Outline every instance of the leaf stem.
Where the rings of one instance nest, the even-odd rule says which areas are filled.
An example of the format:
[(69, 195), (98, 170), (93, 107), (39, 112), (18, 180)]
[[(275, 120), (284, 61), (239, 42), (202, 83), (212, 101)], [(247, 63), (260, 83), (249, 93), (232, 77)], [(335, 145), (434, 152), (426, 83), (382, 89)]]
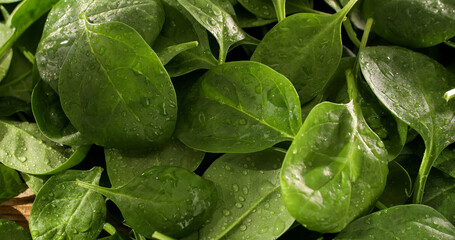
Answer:
[(345, 73), (346, 77), (347, 84), (348, 90), (349, 98), (357, 104), (354, 105), (357, 105), (359, 98), (358, 92), (356, 84), (356, 80), (353, 74), (351, 69), (347, 69)]
[(365, 28), (363, 33), (359, 48), (359, 49), (356, 60), (355, 59), (354, 70), (354, 74), (356, 78), (358, 78), (360, 71), (359, 56), (361, 51), (366, 47), (371, 29), (374, 21), (373, 18), (368, 18), (366, 22)]
[(273, 4), (276, 12), (277, 18), (279, 22), (285, 19), (286, 15), (285, 5), (286, 1), (287, 0), (273, 0)]
[(381, 210), (387, 209), (388, 207), (381, 202), (379, 201), (377, 201), (375, 205), (375, 207)]
[(165, 235), (157, 231), (155, 231), (152, 236), (152, 238), (160, 240), (175, 240), (175, 239)]
[(110, 234), (111, 235), (113, 235), (117, 233), (117, 231), (114, 226), (107, 222), (105, 222), (103, 228), (103, 230)]
[(349, 38), (352, 42), (357, 48), (360, 48), (361, 44), (361, 42), (357, 37), (357, 35), (352, 26), (351, 22), (348, 17), (343, 23), (343, 25)]
[(433, 142), (431, 142), (429, 147), (426, 148), (425, 151), (419, 171), (417, 177), (415, 185), (415, 189), (412, 203), (417, 204), (421, 204), (423, 198), (425, 186), (429, 173), (438, 154), (435, 154), (434, 151)]
[(448, 91), (444, 94), (443, 98), (444, 96), (444, 98), (447, 102), (453, 98), (455, 97), (455, 89), (452, 89)]

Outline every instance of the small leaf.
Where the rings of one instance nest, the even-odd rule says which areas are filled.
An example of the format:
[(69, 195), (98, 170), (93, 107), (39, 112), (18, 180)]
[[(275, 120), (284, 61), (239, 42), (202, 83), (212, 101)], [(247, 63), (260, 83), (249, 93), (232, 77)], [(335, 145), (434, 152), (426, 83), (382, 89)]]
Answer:
[(387, 183), (383, 192), (381, 196), (378, 201), (383, 205), (387, 207), (391, 207), (393, 206), (405, 204), (408, 200), (411, 195), (412, 191), (412, 181), (410, 176), (406, 170), (399, 163), (395, 161), (391, 161), (388, 165), (389, 171), (387, 178)]
[(25, 229), (14, 222), (6, 219), (0, 219), (0, 239), (5, 240), (30, 240), (32, 239), (30, 235)]
[(162, 64), (165, 65), (174, 58), (174, 57), (183, 52), (196, 47), (198, 46), (198, 42), (196, 41), (191, 41), (193, 42), (182, 43), (175, 45), (170, 46), (160, 50), (156, 52)]
[[(13, 197), (14, 197), (20, 193), (25, 190), (25, 188), (20, 177), (19, 173), (15, 170), (5, 166), (2, 164), (0, 164), (0, 203), (1, 203)], [(1, 236), (0, 239), (2, 239)]]

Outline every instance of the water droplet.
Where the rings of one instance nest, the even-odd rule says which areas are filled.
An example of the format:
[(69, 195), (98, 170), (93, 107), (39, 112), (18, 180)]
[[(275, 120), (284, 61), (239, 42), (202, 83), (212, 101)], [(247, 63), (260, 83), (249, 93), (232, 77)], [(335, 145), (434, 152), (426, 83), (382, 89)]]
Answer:
[(230, 211), (228, 209), (224, 209), (223, 212), (224, 217), (225, 216), (229, 216), (230, 215)]
[(246, 120), (242, 118), (242, 119), (239, 120), (239, 124), (241, 125), (245, 125), (246, 124)]
[(23, 156), (21, 156), (17, 158), (18, 160), (22, 162), (26, 162), (27, 160), (27, 158)]
[(246, 231), (247, 227), (246, 225), (242, 224), (240, 227), (241, 232), (242, 231)]
[(249, 191), (247, 187), (243, 187), (242, 190), (242, 192), (246, 195), (247, 195)]
[(244, 205), (240, 203), (236, 203), (235, 206), (235, 207), (240, 208), (244, 207), (242, 206)]

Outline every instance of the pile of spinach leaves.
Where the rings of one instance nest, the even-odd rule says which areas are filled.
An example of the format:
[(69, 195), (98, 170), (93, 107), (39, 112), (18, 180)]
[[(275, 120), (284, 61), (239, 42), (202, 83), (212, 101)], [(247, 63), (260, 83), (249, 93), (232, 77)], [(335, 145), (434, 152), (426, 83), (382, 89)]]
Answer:
[(455, 239), (455, 144), (455, 84), (455, 2), (450, 0), (227, 0), (0, 0), (3, 19), (0, 26), (0, 202), (10, 199), (28, 187), (36, 194), (29, 222), (29, 233), (10, 220), (0, 219), (0, 239), (106, 239)]

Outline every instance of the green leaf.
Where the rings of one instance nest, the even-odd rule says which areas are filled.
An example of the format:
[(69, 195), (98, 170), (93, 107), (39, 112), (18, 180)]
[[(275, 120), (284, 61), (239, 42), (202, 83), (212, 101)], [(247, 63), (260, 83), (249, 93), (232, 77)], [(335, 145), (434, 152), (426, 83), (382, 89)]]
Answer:
[(104, 147), (127, 148), (146, 148), (163, 143), (170, 138), (174, 130), (177, 116), (176, 95), (168, 74), (155, 53), (134, 29), (120, 22), (111, 22), (99, 24), (91, 24), (85, 19), (84, 32), (74, 43), (62, 67), (59, 83), (59, 93), (63, 110), (73, 125), (83, 135), (96, 144)]
[(220, 64), (225, 62), (227, 53), (230, 47), (240, 42), (254, 42), (256, 41), (241, 28), (237, 24), (232, 15), (227, 12), (221, 7), (215, 4), (210, 0), (177, 0), (193, 17), (215, 37), (219, 45), (219, 56), (218, 60)]
[(455, 76), (434, 60), (422, 54), (399, 47), (380, 46), (365, 48), (360, 54), (360, 61), (362, 72), (371, 88), (380, 101), (397, 117), (414, 129), (422, 136), (426, 146), (425, 155), (421, 166), (416, 184), (416, 190), (413, 201), (418, 204), (422, 198), (426, 179), (434, 161), (443, 149), (451, 143), (455, 142), (455, 120), (454, 116), (455, 102), (446, 102), (442, 96), (446, 90), (455, 87)]
[(36, 59), (41, 78), (50, 85), (58, 93), (58, 82), (62, 66), (69, 53), (76, 41), (85, 35), (85, 21), (78, 18), (83, 12), (92, 23), (101, 23), (115, 21), (122, 22), (135, 29), (144, 39), (148, 44), (152, 44), (158, 35), (164, 22), (164, 12), (160, 0), (139, 0), (135, 1), (113, 0), (82, 0), (78, 1), (59, 1), (54, 7), (48, 16), (41, 40), (38, 47), (36, 55)]
[(71, 147), (66, 147), (60, 144), (54, 143), (41, 134), (36, 124), (32, 123), (0, 120), (0, 162), (9, 167), (26, 173), (42, 175), (47, 175), (56, 173), (72, 167), (78, 164), (84, 159), (91, 146)]
[(23, 228), (16, 223), (12, 221), (5, 219), (0, 219), (0, 239), (5, 240), (30, 240), (32, 239), (29, 233)]
[(440, 0), (436, 1), (418, 0), (364, 0), (363, 7), (365, 18), (374, 18), (373, 31), (390, 42), (401, 45), (416, 48), (421, 48), (433, 46), (443, 42), (455, 36), (455, 13), (455, 5), (452, 0)]
[(163, 0), (163, 5), (166, 15), (165, 23), (164, 23), (163, 28), (153, 46), (153, 49), (158, 52), (162, 49), (174, 45), (186, 42), (197, 41), (199, 46), (181, 53), (173, 58), (165, 67), (171, 77), (179, 76), (193, 71), (199, 69), (209, 69), (217, 65), (217, 61), (212, 54), (209, 43), (208, 36), (206, 29), (202, 26), (175, 0)]
[(0, 97), (0, 117), (6, 117), (14, 115), (15, 113), (22, 112), (29, 112), (31, 109), (30, 104), (14, 97)]
[(205, 154), (204, 152), (194, 150), (187, 147), (177, 139), (173, 137), (170, 141), (159, 147), (141, 151), (133, 150), (105, 149), (106, 168), (112, 187), (119, 187), (127, 183), (136, 176), (143, 172), (144, 170), (154, 166), (178, 166), (193, 171), (199, 166)]
[(383, 205), (387, 207), (390, 207), (398, 205), (405, 204), (408, 200), (412, 193), (412, 182), (411, 178), (406, 170), (399, 163), (395, 161), (391, 161), (388, 165), (389, 171), (387, 178), (387, 183), (383, 192), (381, 196), (378, 201)]
[(31, 96), (32, 90), (34, 86), (32, 72), (33, 66), (22, 53), (15, 49), (13, 49), (13, 55), (11, 65), (9, 70), (6, 76), (0, 83), (0, 96), (9, 97), (13, 97), (23, 101), (27, 103), (31, 103)]
[(455, 200), (455, 179), (449, 175), (437, 169), (433, 169), (430, 174), (426, 185), (425, 192), (422, 203), (429, 206), (433, 208), (443, 215), (453, 224), (455, 223), (455, 209), (453, 204)]
[(435, 161), (434, 163), (434, 167), (455, 178), (455, 150), (453, 146), (449, 146), (441, 152), (441, 153)]
[(30, 216), (30, 230), (34, 240), (69, 239), (79, 239), (83, 240), (96, 238), (102, 230), (106, 215), (106, 207), (102, 195), (78, 186), (75, 181), (83, 181), (92, 184), (97, 184), (101, 176), (102, 168), (96, 167), (88, 171), (74, 170), (69, 170), (58, 174), (52, 177), (47, 181), (39, 192), (33, 204)]
[(91, 144), (91, 142), (81, 135), (81, 133), (75, 129), (63, 111), (58, 94), (50, 87), (51, 86), (40, 79), (35, 86), (32, 93), (32, 108), (34, 117), (37, 124), (42, 133), (48, 138), (55, 142), (71, 146), (78, 146)]
[(418, 205), (412, 204), (410, 205), (403, 205), (397, 206), (380, 211), (358, 219), (352, 223), (338, 235), (334, 238), (338, 240), (347, 239), (422, 239), (455, 239), (455, 227), (441, 214), (432, 208), (424, 205)]
[[(25, 188), (20, 177), (20, 176), (17, 171), (1, 164), (0, 165), (0, 203), (5, 201), (13, 197), (14, 197), (20, 193), (25, 190)], [(4, 239), (2, 238), (0, 237), (0, 239)]]
[(127, 225), (146, 237), (150, 239), (156, 230), (166, 235), (178, 238), (185, 236), (200, 228), (202, 224), (206, 222), (213, 212), (217, 199), (216, 190), (213, 183), (200, 177), (185, 169), (177, 167), (162, 166), (158, 166), (147, 169), (143, 173), (138, 175), (125, 185), (117, 188), (106, 188), (82, 182), (77, 182), (80, 186), (100, 193), (104, 195), (115, 203), (121, 211)]
[[(0, 57), (0, 83), (2, 80), (6, 75), (10, 66), (13, 53), (13, 52), (10, 48), (4, 55)], [(0, 46), (4, 45), (9, 38), (10, 38), (13, 33), (13, 31), (10, 27), (5, 24), (0, 23)]]
[(163, 49), (157, 50), (156, 53), (160, 60), (163, 65), (165, 65), (174, 58), (174, 57), (183, 52), (196, 47), (198, 46), (198, 42), (196, 41), (191, 41), (193, 42), (182, 43), (170, 46)]
[(37, 195), (45, 183), (51, 176), (52, 175), (34, 175), (22, 172), (21, 171), (21, 175), (26, 184), (31, 190), (35, 195)]
[(230, 62), (218, 66), (210, 70), (204, 75), (199, 80), (190, 90), (182, 105), (176, 132), (178, 138), (188, 146), (208, 152), (239, 153), (255, 152), (266, 149), (279, 142), (293, 139), (301, 125), (301, 116), (299, 99), (291, 83), (283, 76), (272, 69), (262, 64), (254, 62)]
[(341, 25), (346, 15), (357, 0), (351, 0), (350, 4), (334, 15), (322, 15), (311, 13), (301, 13), (290, 16), (273, 27), (265, 36), (256, 49), (251, 59), (265, 64), (286, 76), (294, 85), (300, 97), (302, 104), (306, 103), (312, 99), (321, 92), (331, 77), (335, 72), (340, 62), (342, 54), (341, 29)]
[(200, 231), (200, 239), (276, 239), (288, 229), (294, 221), (292, 217), (286, 210), (283, 202), (281, 198), (279, 177), (280, 169), (284, 156), (283, 150), (277, 149), (269, 149), (264, 151), (250, 154), (226, 154), (217, 159), (205, 172), (203, 177), (214, 182), (217, 188), (219, 200), (216, 210), (210, 222), (203, 227)]
[[(275, 14), (276, 10), (275, 9), (275, 0), (239, 0), (238, 2), (246, 9), (250, 12), (257, 16), (261, 18), (268, 19), (276, 19), (278, 14)], [(289, 13), (294, 13), (304, 9), (312, 7), (311, 1), (305, 0), (287, 0), (285, 1), (282, 0), (278, 1), (281, 8), (278, 12), (282, 14)], [(286, 12), (283, 12), (284, 8), (284, 4), (286, 4)]]

